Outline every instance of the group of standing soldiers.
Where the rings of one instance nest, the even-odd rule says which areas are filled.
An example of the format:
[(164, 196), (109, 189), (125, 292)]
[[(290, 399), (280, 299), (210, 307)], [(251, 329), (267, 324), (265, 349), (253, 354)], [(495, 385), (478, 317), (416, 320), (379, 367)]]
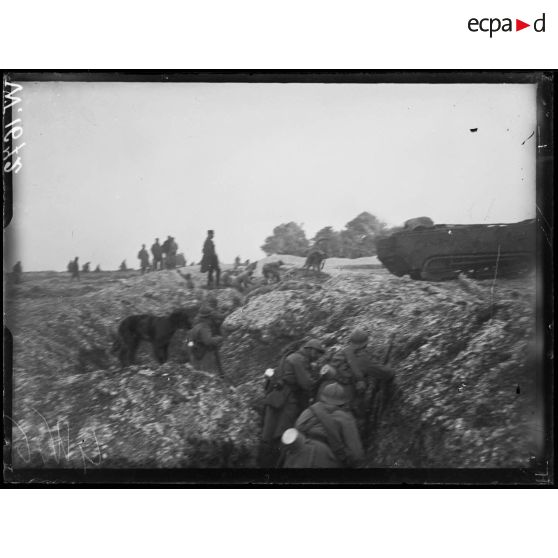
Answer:
[(264, 401), (264, 417), (260, 453), (260, 466), (265, 467), (279, 466), (293, 468), (356, 467), (361, 464), (364, 456), (361, 438), (369, 426), (368, 420), (373, 410), (370, 405), (382, 405), (374, 395), (383, 383), (384, 393), (388, 392), (395, 374), (389, 367), (372, 361), (367, 353), (368, 335), (360, 329), (356, 329), (351, 335), (346, 346), (330, 356), (326, 356), (326, 349), (320, 341), (312, 339), (304, 343), (299, 349), (284, 356), (276, 370), (266, 371), (266, 393)]
[(165, 241), (161, 245), (157, 237), (151, 247), (152, 263), (150, 264), (149, 254), (146, 249), (146, 245), (142, 243), (142, 247), (137, 256), (140, 261), (140, 268), (142, 274), (150, 270), (155, 271), (165, 269), (172, 269), (176, 268), (176, 260), (178, 245), (173, 237), (169, 235)]

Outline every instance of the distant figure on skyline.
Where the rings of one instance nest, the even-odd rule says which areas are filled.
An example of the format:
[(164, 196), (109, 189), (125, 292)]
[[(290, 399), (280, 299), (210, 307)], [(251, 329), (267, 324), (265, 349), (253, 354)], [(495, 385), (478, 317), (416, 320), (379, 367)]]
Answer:
[(142, 244), (142, 249), (138, 252), (137, 256), (140, 261), (140, 265), (141, 273), (144, 274), (149, 268), (149, 255), (146, 249), (145, 248), (145, 244)]
[(215, 271), (216, 279), (215, 286), (219, 288), (220, 278), (220, 270), (218, 257), (215, 251), (215, 246), (213, 241), (214, 235), (214, 230), (207, 230), (207, 237), (202, 248), (203, 256), (201, 262), (201, 273), (208, 273), (207, 285), (209, 289), (213, 287), (213, 274)]
[(126, 264), (126, 260), (123, 260), (120, 265), (119, 270), (122, 271), (127, 271), (128, 269)]
[(241, 264), (241, 260), (239, 256), (237, 256), (234, 261), (234, 269), (237, 269)]
[(159, 243), (159, 238), (156, 238), (154, 243), (151, 247), (151, 251), (153, 258), (153, 262), (152, 269), (155, 271), (162, 269), (163, 267), (162, 247)]
[(17, 284), (21, 283), (22, 279), (22, 265), (20, 261), (19, 261), (13, 266), (12, 271), (12, 273), (13, 283)]
[(68, 265), (68, 270), (71, 274), (71, 278), (72, 282), (75, 279), (79, 281), (80, 279), (80, 275), (78, 257), (75, 257), (75, 259), (70, 261)]
[(82, 267), (82, 271), (83, 273), (87, 273), (90, 272), (90, 262), (86, 262)]
[(166, 259), (166, 269), (174, 269), (176, 266), (176, 256), (178, 248), (178, 245), (173, 237), (169, 235), (168, 240), (168, 247)]
[(99, 264), (98, 264), (95, 269), (94, 272), (98, 272), (97, 273), (101, 272), (101, 269)]

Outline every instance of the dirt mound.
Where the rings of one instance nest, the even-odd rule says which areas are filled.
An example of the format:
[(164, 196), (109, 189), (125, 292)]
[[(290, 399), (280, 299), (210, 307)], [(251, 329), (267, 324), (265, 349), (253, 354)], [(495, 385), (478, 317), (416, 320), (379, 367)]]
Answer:
[[(14, 463), (20, 466), (135, 467), (252, 466), (261, 422), (250, 405), (261, 392), (261, 377), (265, 368), (276, 365), (281, 350), (291, 341), (311, 336), (320, 338), (332, 351), (342, 346), (351, 330), (358, 326), (371, 333), (370, 357), (382, 362), (390, 336), (395, 335), (390, 365), (397, 371), (396, 388), (382, 417), (365, 436), (368, 466), (405, 467), (526, 467), (536, 441), (532, 434), (535, 409), (534, 373), (528, 358), (534, 323), (534, 278), (491, 281), (460, 280), (433, 285), (370, 270), (311, 275), (295, 269), (292, 276), (268, 289), (242, 297), (244, 304), (228, 316), (223, 326), (226, 337), (221, 352), (225, 373), (237, 385), (235, 391), (217, 375), (188, 368), (183, 332), (175, 334), (168, 363), (158, 367), (146, 347), (138, 353), (138, 365), (120, 371), (109, 350), (117, 323), (128, 314), (150, 312), (161, 316), (176, 308), (198, 305), (208, 293), (202, 289), (188, 289), (185, 281), (174, 271), (121, 277), (115, 272), (102, 281), (60, 285), (58, 277), (32, 279), (10, 299), (9, 323), (14, 335)], [(240, 296), (233, 288), (211, 291), (223, 309), (233, 308)], [(41, 288), (41, 297), (30, 295), (35, 287)]]
[(319, 337), (333, 350), (340, 348), (354, 327), (363, 328), (371, 334), (371, 357), (382, 362), (390, 336), (395, 335), (391, 364), (397, 372), (397, 388), (383, 417), (366, 439), (368, 466), (403, 467), (473, 467), (526, 466), (533, 449), (534, 439), (529, 425), (535, 406), (535, 377), (527, 359), (533, 338), (534, 287), (519, 282), (500, 280), (494, 290), (491, 282), (453, 282), (436, 286), (404, 279), (363, 274), (331, 277), (319, 290), (276, 290), (251, 299), (241, 313), (232, 314), (224, 324), (229, 333), (224, 349), (228, 371), (240, 381), (261, 374), (266, 367), (274, 365), (283, 347), (292, 340), (303, 337)]
[(18, 414), (14, 456), (17, 465), (70, 468), (115, 467), (253, 467), (257, 440), (256, 417), (250, 409), (250, 399), (239, 390), (233, 390), (217, 376), (169, 363), (155, 368), (133, 366), (121, 371), (96, 371), (88, 374), (52, 375), (48, 393), (36, 393), (31, 384), (17, 390), (18, 405), (29, 411)]

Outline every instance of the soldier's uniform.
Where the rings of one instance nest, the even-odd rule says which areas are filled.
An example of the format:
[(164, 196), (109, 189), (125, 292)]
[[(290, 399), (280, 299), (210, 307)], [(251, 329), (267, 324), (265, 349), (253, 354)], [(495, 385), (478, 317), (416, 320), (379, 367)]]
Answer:
[(339, 463), (330, 447), (326, 443), (319, 440), (307, 437), (301, 432), (294, 428), (286, 431), (282, 437), (282, 441), (286, 446), (283, 450), (283, 459), (281, 463), (283, 468), (339, 468)]
[[(326, 466), (333, 467), (356, 466), (360, 464), (364, 456), (362, 444), (354, 416), (347, 407), (349, 400), (349, 395), (343, 386), (337, 383), (332, 383), (325, 387), (321, 393), (318, 401), (303, 411), (296, 421), (295, 428), (309, 438), (327, 445), (335, 456), (335, 464), (318, 464), (312, 466)], [(296, 467), (298, 465), (292, 464), (284, 466)]]
[(358, 419), (364, 416), (366, 408), (366, 392), (371, 380), (388, 380), (394, 377), (394, 372), (388, 367), (372, 361), (366, 353), (366, 349), (368, 341), (368, 334), (357, 328), (351, 335), (347, 346), (333, 355), (330, 362), (333, 369), (323, 380), (320, 390), (326, 385), (333, 382), (337, 382), (345, 388), (348, 398), (348, 405)]
[(145, 249), (145, 246), (143, 245), (141, 250), (139, 251), (137, 256), (140, 261), (141, 272), (144, 273), (148, 269), (149, 265), (149, 257), (148, 253)]
[(293, 426), (299, 414), (308, 404), (315, 385), (315, 381), (312, 374), (311, 364), (319, 355), (324, 353), (325, 349), (319, 341), (311, 340), (304, 344), (302, 348), (290, 354), (283, 359), (274, 378), (265, 400), (264, 421), (262, 432), (263, 452), (268, 454), (269, 458), (266, 464), (270, 465), (276, 459), (279, 440), (284, 431)]
[(220, 270), (218, 258), (215, 250), (215, 246), (213, 240), (213, 231), (209, 230), (208, 232), (208, 236), (205, 241), (202, 249), (203, 255), (201, 262), (201, 272), (203, 273), (208, 272), (208, 279), (207, 283), (208, 287), (213, 286), (213, 274), (215, 271), (216, 281), (216, 285), (218, 288), (220, 281)]
[(153, 258), (153, 269), (155, 270), (162, 269), (163, 262), (162, 255), (162, 248), (157, 238), (155, 242), (151, 247), (151, 251)]
[(280, 269), (284, 262), (280, 260), (276, 262), (270, 262), (263, 265), (262, 271), (264, 278), (269, 281), (274, 281), (279, 282), (281, 278), (280, 273)]
[(240, 291), (243, 292), (249, 289), (252, 279), (253, 271), (246, 271), (242, 273), (231, 279), (232, 286), (236, 288)]
[(208, 368), (212, 368), (216, 365), (215, 358), (216, 360), (215, 352), (223, 341), (220, 331), (220, 326), (225, 317), (221, 314), (209, 304), (204, 303), (201, 307), (194, 321), (194, 325), (189, 336), (194, 345), (191, 352), (192, 365), (196, 368), (204, 370)]

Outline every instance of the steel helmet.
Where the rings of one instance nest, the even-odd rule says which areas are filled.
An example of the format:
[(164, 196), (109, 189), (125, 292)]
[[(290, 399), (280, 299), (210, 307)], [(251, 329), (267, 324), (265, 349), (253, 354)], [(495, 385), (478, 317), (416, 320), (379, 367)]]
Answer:
[(358, 348), (362, 348), (366, 346), (369, 338), (368, 334), (361, 329), (357, 327), (352, 333), (349, 339), (350, 343), (354, 345), (354, 346)]
[(210, 306), (206, 303), (203, 303), (198, 312), (198, 316), (204, 318), (212, 316), (212, 310)]
[(338, 383), (332, 383), (325, 386), (322, 391), (319, 397), (320, 401), (329, 404), (340, 406), (345, 404), (350, 400), (348, 393), (342, 385)]

